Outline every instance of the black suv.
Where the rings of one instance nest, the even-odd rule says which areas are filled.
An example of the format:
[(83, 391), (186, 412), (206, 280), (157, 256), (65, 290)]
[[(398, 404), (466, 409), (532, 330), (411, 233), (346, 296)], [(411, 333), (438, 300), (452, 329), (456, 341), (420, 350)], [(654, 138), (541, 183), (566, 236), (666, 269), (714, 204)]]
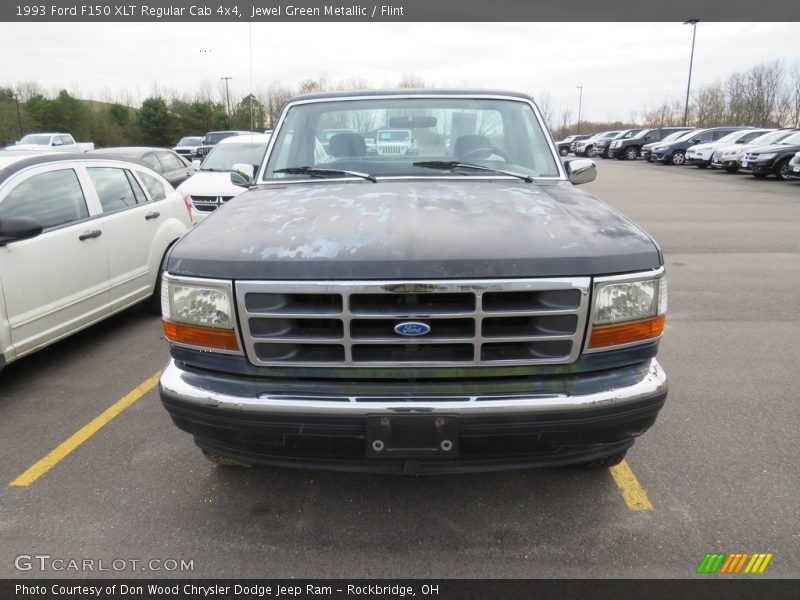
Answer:
[(608, 157), (624, 160), (634, 160), (640, 156), (641, 150), (644, 145), (661, 141), (670, 134), (680, 131), (688, 131), (694, 128), (689, 127), (664, 127), (660, 128), (645, 129), (640, 131), (635, 135), (630, 137), (613, 140), (608, 149)]
[(196, 147), (191, 157), (193, 159), (198, 159), (202, 161), (216, 144), (220, 141), (229, 137), (245, 134), (253, 133), (254, 132), (235, 130), (229, 131), (217, 131), (209, 132), (204, 136), (202, 144)]
[(609, 152), (611, 144), (615, 141), (632, 138), (643, 130), (641, 129), (630, 129), (621, 132), (612, 138), (603, 139), (599, 139), (595, 146), (595, 156), (600, 156), (603, 158), (610, 158)]

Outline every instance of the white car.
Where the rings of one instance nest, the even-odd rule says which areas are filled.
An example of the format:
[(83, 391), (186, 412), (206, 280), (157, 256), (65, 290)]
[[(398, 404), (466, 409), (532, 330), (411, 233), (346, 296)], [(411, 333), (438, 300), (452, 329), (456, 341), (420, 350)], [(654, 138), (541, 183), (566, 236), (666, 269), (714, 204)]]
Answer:
[(417, 143), (411, 131), (407, 129), (386, 129), (378, 131), (375, 140), (375, 150), (379, 156), (409, 156), (416, 155), (418, 151)]
[(701, 168), (706, 168), (711, 165), (714, 152), (723, 147), (746, 144), (766, 133), (774, 130), (770, 129), (758, 129), (748, 128), (737, 131), (728, 134), (716, 141), (712, 142), (694, 145), (687, 148), (685, 155), (686, 163), (695, 165)]
[(195, 222), (200, 222), (212, 212), (232, 198), (246, 190), (231, 183), (230, 172), (236, 164), (253, 165), (253, 176), (263, 158), (271, 135), (265, 134), (244, 134), (226, 138), (217, 143), (202, 163), (197, 173), (178, 186), (177, 190), (188, 195), (193, 205)]
[(72, 152), (86, 152), (94, 150), (94, 143), (88, 142), (79, 143), (75, 141), (72, 135), (67, 133), (37, 133), (26, 135), (13, 145), (5, 147), (8, 150), (22, 150)]
[(161, 266), (167, 250), (192, 225), (190, 204), (162, 178), (143, 164), (102, 157), (78, 158), (56, 154), (32, 155), (20, 152), (0, 152), (0, 370), (7, 364), (70, 335), (134, 304), (145, 301), (154, 312), (159, 312)]
[(172, 150), (186, 159), (191, 161), (197, 148), (203, 144), (204, 136), (186, 136), (181, 138)]

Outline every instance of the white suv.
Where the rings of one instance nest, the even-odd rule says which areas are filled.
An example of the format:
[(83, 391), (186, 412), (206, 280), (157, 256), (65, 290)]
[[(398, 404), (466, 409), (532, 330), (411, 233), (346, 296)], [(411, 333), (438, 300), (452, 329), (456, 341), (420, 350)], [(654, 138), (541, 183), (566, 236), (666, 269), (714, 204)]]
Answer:
[(177, 189), (190, 197), (194, 210), (195, 221), (200, 222), (212, 212), (232, 198), (246, 190), (231, 183), (230, 172), (236, 164), (253, 165), (253, 177), (263, 158), (270, 138), (270, 134), (242, 134), (223, 139), (216, 144), (200, 166), (199, 171), (179, 185)]
[(375, 140), (375, 150), (379, 156), (412, 156), (417, 154), (418, 150), (417, 143), (411, 131), (407, 129), (386, 129), (378, 131)]
[(17, 152), (0, 152), (0, 367), (93, 324), (145, 299), (154, 312), (159, 312), (161, 265), (168, 249), (191, 225), (191, 210), (188, 202), (161, 177), (144, 164), (99, 157), (85, 158), (55, 154), (33, 155)]

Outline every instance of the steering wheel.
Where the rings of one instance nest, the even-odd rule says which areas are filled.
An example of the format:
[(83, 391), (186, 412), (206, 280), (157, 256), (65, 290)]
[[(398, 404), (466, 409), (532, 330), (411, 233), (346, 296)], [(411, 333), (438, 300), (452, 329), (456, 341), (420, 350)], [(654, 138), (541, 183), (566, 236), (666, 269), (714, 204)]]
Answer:
[(472, 149), (459, 157), (459, 161), (463, 161), (474, 155), (478, 155), (478, 153), (483, 153), (483, 156), (476, 156), (476, 158), (489, 158), (490, 154), (495, 154), (501, 157), (504, 162), (512, 162), (511, 156), (507, 152), (500, 148), (492, 146), (487, 147), (481, 147)]

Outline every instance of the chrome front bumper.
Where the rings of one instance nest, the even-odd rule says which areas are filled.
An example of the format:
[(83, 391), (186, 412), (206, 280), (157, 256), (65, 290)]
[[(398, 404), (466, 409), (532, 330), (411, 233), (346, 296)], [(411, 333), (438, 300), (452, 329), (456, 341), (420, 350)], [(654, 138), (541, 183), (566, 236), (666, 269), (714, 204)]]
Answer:
[(485, 396), (410, 397), (406, 396), (393, 398), (367, 396), (317, 396), (313, 394), (313, 383), (309, 383), (309, 394), (278, 394), (269, 392), (266, 385), (258, 380), (243, 382), (236, 378), (209, 375), (181, 369), (171, 358), (161, 374), (160, 391), (162, 398), (201, 408), (214, 409), (220, 413), (235, 413), (240, 412), (323, 417), (351, 417), (417, 413), (474, 416), (486, 416), (579, 411), (583, 409), (600, 409), (606, 407), (625, 407), (666, 394), (668, 387), (666, 374), (654, 357), (645, 368), (639, 369), (633, 378), (629, 377), (618, 387), (589, 391), (583, 394), (564, 392)]

